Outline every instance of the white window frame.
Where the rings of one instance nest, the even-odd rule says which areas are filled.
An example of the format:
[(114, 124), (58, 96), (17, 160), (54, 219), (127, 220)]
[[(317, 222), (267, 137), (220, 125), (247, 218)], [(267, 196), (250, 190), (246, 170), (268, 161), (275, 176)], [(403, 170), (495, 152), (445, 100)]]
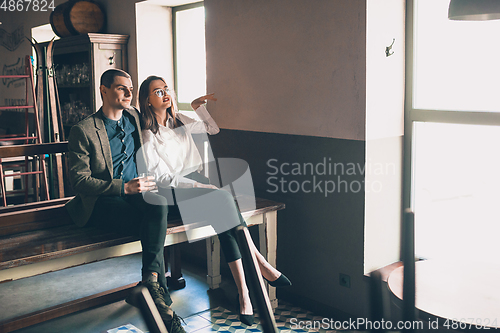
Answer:
[(414, 16), (415, 0), (406, 0), (406, 41), (405, 50), (406, 54), (405, 77), (405, 116), (404, 157), (404, 182), (403, 201), (404, 207), (409, 207), (414, 211), (413, 194), (413, 175), (414, 171), (412, 167), (414, 158), (413, 144), (414, 140), (414, 122), (432, 122), (439, 123), (460, 124), (500, 126), (500, 110), (496, 112), (472, 111), (448, 111), (429, 109), (421, 109), (413, 107), (413, 100), (414, 82), (413, 78), (415, 58), (414, 53), (415, 44), (414, 39)]
[[(173, 51), (174, 73), (174, 88), (177, 93), (178, 91), (178, 79), (177, 56), (177, 42), (176, 19), (176, 13), (182, 11), (205, 6), (204, 5), (204, 1), (178, 6), (172, 8), (172, 21), (173, 43)], [(180, 103), (178, 99), (177, 103), (179, 110), (191, 110), (191, 107), (189, 103)]]

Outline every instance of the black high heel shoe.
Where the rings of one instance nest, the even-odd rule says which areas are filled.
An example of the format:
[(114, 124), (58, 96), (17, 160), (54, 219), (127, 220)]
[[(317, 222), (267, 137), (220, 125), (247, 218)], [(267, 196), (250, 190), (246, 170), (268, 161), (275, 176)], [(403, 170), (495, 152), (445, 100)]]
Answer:
[(242, 314), (240, 313), (240, 309), (239, 294), (236, 295), (236, 300), (237, 308), (241, 322), (249, 326), (253, 325), (254, 321), (254, 314), (248, 315)]
[(292, 285), (291, 281), (283, 274), (281, 274), (276, 280), (272, 281), (270, 281), (265, 278), (264, 278), (271, 286), (276, 287), (287, 287)]

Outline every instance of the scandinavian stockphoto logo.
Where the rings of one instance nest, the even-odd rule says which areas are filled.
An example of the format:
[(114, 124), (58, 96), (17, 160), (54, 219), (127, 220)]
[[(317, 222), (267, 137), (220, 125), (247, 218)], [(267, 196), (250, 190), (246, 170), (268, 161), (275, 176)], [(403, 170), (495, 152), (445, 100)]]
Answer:
[[(234, 158), (214, 158), (206, 133), (197, 134), (197, 141), (204, 142), (204, 149), (202, 161), (193, 165), (184, 167), (180, 173), (174, 174), (170, 172), (172, 164), (175, 160), (160, 157), (158, 153), (149, 145), (141, 147), (137, 153), (137, 169), (140, 174), (154, 175), (159, 188), (158, 193), (144, 192), (143, 196), (146, 202), (156, 205), (164, 204), (164, 197), (170, 205), (177, 204), (184, 225), (195, 225), (214, 229), (215, 233), (219, 234), (240, 225), (237, 209), (243, 212), (255, 210), (256, 206), (254, 187), (248, 163), (242, 159)], [(182, 180), (186, 176), (201, 171), (210, 179), (210, 183), (221, 190), (216, 191), (193, 188), (183, 184)], [(196, 241), (206, 236), (203, 232), (199, 232), (199, 228), (194, 228), (185, 232), (189, 241)], [(178, 135), (191, 135), (180, 128), (176, 128), (175, 131), (183, 131)], [(169, 148), (166, 153), (175, 151), (175, 148)], [(151, 170), (157, 170), (154, 174)], [(171, 187), (172, 183), (176, 187)]]
[(383, 185), (381, 181), (377, 179), (370, 180), (366, 175), (377, 177), (387, 175), (396, 175), (396, 165), (393, 163), (371, 163), (369, 160), (366, 164), (356, 163), (333, 162), (331, 157), (327, 158), (325, 157), (320, 161), (315, 163), (309, 162), (304, 163), (294, 162), (281, 162), (277, 159), (269, 159), (266, 164), (269, 169), (266, 173), (268, 176), (266, 182), (268, 186), (267, 193), (317, 193), (324, 194), (325, 198), (330, 194), (336, 193), (381, 192)]

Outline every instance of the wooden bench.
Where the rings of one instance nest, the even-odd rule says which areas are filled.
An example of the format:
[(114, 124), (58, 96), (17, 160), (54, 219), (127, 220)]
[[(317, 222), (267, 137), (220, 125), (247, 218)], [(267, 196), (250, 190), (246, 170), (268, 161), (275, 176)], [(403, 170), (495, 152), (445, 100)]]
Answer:
[[(93, 228), (79, 228), (72, 223), (63, 205), (71, 198), (58, 199), (0, 208), (0, 283), (25, 277), (114, 257), (140, 252), (141, 248), (140, 241), (133, 237), (107, 232)], [(95, 306), (113, 302), (124, 299), (136, 283), (125, 286), (18, 317), (0, 321), (0, 332), (8, 332)], [(207, 279), (211, 289), (217, 289), (221, 281), (220, 270), (220, 248), (218, 239), (210, 226), (183, 225), (180, 218), (168, 220), (167, 237), (165, 243), (166, 247), (188, 241), (207, 238)], [(276, 233), (277, 211), (284, 208), (284, 204), (262, 199), (256, 199), (256, 210), (243, 211), (242, 214), (249, 226), (259, 225), (259, 238), (261, 252), (274, 267), (276, 262)], [(173, 280), (178, 281), (182, 276), (176, 260), (171, 262)], [(268, 286), (269, 296), (273, 307), (277, 306), (275, 288)], [(171, 251), (171, 257), (178, 256), (178, 251)], [(57, 153), (61, 149), (54, 149)], [(0, 147), (1, 156), (3, 147)]]

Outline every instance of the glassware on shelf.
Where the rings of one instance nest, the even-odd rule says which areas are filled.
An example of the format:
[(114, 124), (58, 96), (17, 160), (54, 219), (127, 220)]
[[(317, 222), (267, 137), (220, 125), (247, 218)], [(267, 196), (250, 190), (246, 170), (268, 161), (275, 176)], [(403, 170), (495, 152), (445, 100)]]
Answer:
[(65, 85), (67, 85), (71, 84), (71, 80), (72, 74), (71, 67), (69, 65), (65, 65), (65, 72), (64, 70), (65, 77)]
[(72, 125), (78, 122), (86, 117), (92, 113), (91, 108), (81, 101), (77, 100), (77, 101), (68, 102), (64, 104), (62, 113), (63, 123), (68, 125)]
[(71, 83), (73, 85), (77, 85), (79, 84), (78, 77), (78, 65), (76, 64), (72, 66), (72, 69), (71, 74), (72, 72)]
[(87, 63), (83, 63), (82, 66), (81, 71), (82, 71), (81, 75), (81, 79), (83, 84), (88, 84), (90, 81), (90, 68)]
[(72, 65), (66, 64), (60, 65), (56, 70), (56, 74), (57, 81), (60, 86), (70, 87), (73, 86), (77, 87), (78, 86), (86, 85), (90, 83), (90, 66), (86, 63), (81, 63)]

